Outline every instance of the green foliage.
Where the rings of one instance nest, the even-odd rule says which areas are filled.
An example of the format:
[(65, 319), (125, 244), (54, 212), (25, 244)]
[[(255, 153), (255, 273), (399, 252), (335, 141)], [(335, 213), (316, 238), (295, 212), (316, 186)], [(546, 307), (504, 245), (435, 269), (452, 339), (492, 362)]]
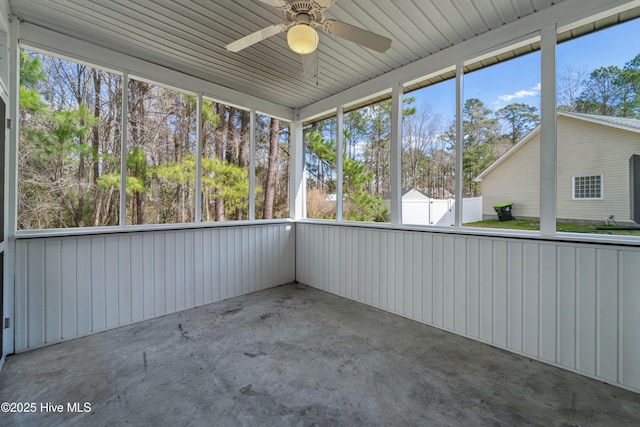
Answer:
[(494, 116), (494, 112), (486, 106), (481, 100), (474, 98), (466, 100), (464, 105), (463, 114), (464, 146), (474, 146), (483, 143), (494, 143), (500, 134), (500, 123)]
[(45, 114), (47, 111), (47, 105), (42, 101), (41, 96), (37, 89), (31, 89), (24, 86), (20, 86), (20, 94), (19, 92), (20, 100), (19, 99), (20, 106), (20, 110), (22, 114), (27, 113), (31, 115)]
[(180, 162), (168, 162), (154, 168), (155, 174), (160, 178), (170, 183), (184, 185), (195, 181), (195, 174), (196, 164), (195, 155), (191, 153), (187, 155)]
[(203, 99), (202, 104), (202, 117), (203, 125), (208, 125), (212, 128), (215, 129), (222, 118), (216, 113), (215, 108), (215, 102), (209, 100)]
[[(39, 91), (51, 84), (45, 62), (38, 56), (21, 50), (20, 57), (21, 66), (20, 107), (19, 176), (19, 228), (43, 228), (82, 226), (94, 223), (95, 205), (93, 201), (107, 184), (108, 177), (95, 185), (90, 179), (94, 164), (102, 162), (103, 168), (113, 161), (104, 155), (94, 153), (91, 143), (91, 134), (99, 122), (90, 107), (82, 104), (72, 109), (62, 102), (63, 98), (56, 99), (56, 104)], [(112, 219), (106, 218), (104, 223), (108, 225)]]
[(26, 88), (33, 89), (37, 88), (38, 84), (46, 80), (46, 74), (44, 73), (42, 60), (36, 56), (32, 56), (27, 52), (21, 49), (20, 54), (20, 85)]
[(606, 66), (597, 68), (591, 72), (584, 91), (577, 102), (577, 106), (578, 112), (613, 116), (616, 115), (618, 108), (623, 96), (622, 73), (622, 69), (616, 66)]
[(142, 179), (144, 180), (147, 176), (147, 155), (146, 151), (144, 147), (137, 146), (131, 148), (127, 156), (126, 162), (128, 173), (126, 175)]
[[(371, 188), (374, 178), (373, 173), (366, 170), (365, 164), (358, 160), (343, 156), (343, 188), (345, 208), (344, 218), (348, 220), (384, 222), (389, 220), (389, 216), (382, 202), (381, 196), (371, 194)], [(307, 151), (329, 165), (335, 165), (337, 156), (335, 148), (335, 143), (331, 140), (325, 140), (318, 129), (307, 135)]]
[(522, 103), (512, 103), (498, 110), (496, 114), (498, 118), (507, 122), (509, 132), (503, 136), (510, 140), (512, 144), (515, 144), (539, 124), (540, 120), (536, 107)]
[(119, 188), (120, 184), (120, 172), (118, 169), (116, 172), (102, 175), (97, 179), (97, 183), (100, 188), (104, 190), (108, 190), (114, 188)]
[(43, 101), (40, 93), (38, 90), (38, 85), (47, 78), (43, 70), (43, 64), (39, 57), (29, 55), (27, 52), (22, 50), (20, 53), (20, 87), (19, 96), (20, 110), (22, 114), (43, 114), (47, 111), (47, 106)]
[[(382, 201), (382, 195), (388, 191), (390, 186), (390, 151), (392, 100), (389, 99), (348, 112), (344, 117), (344, 127), (343, 131), (345, 151), (343, 162), (343, 176), (344, 218), (349, 220), (370, 221), (389, 221), (389, 215)], [(305, 135), (307, 147), (306, 160), (307, 172), (310, 176), (307, 183), (309, 189), (320, 188), (325, 192), (330, 193), (335, 192), (336, 153), (334, 136), (335, 132), (335, 119), (327, 119), (316, 123)], [(412, 105), (416, 99), (412, 97), (406, 97), (403, 101), (403, 116), (407, 117), (416, 113), (416, 108)]]
[(326, 140), (318, 130), (317, 130), (307, 135), (307, 146), (308, 150), (321, 160), (326, 162), (332, 165), (336, 165), (336, 159), (335, 142), (332, 140)]
[(573, 108), (567, 108), (576, 112), (624, 117), (640, 117), (640, 53), (621, 68), (617, 66), (603, 66), (592, 71), (583, 86), (582, 91)]
[(244, 208), (249, 192), (249, 182), (247, 169), (215, 159), (209, 158), (202, 158), (202, 165), (203, 174), (202, 183), (203, 192), (208, 192), (213, 200), (224, 200), (226, 208), (234, 210)]
[(479, 183), (474, 181), (477, 176), (494, 162), (497, 159), (493, 153), (492, 147), (489, 143), (485, 143), (472, 146), (463, 147), (463, 182), (465, 196), (476, 196), (480, 194), (480, 187)]
[(389, 221), (389, 214), (383, 204), (381, 196), (372, 194), (371, 187), (374, 177), (372, 172), (367, 172), (363, 163), (351, 158), (343, 157), (343, 170), (344, 182), (343, 187), (344, 197), (344, 201), (346, 209), (344, 216), (346, 220), (369, 221), (382, 222)]
[(28, 142), (32, 155), (45, 165), (55, 160), (73, 164), (92, 155), (91, 145), (85, 140), (96, 121), (86, 108), (82, 106), (74, 110), (65, 110), (53, 113), (47, 108), (36, 113), (36, 117), (32, 118), (29, 124), (22, 126), (23, 142)]
[(64, 152), (77, 151), (80, 156), (86, 156), (91, 154), (91, 149), (90, 144), (86, 143), (85, 140), (94, 125), (97, 125), (97, 121), (86, 107), (82, 105), (77, 109), (72, 109), (60, 111), (53, 114), (53, 125), (51, 130), (54, 137), (60, 144), (58, 148)]

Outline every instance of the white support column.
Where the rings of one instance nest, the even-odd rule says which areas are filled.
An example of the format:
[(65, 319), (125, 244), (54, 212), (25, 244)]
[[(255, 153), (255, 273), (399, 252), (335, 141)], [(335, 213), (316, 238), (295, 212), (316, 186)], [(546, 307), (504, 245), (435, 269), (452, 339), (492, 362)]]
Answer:
[(250, 126), (249, 137), (250, 141), (249, 148), (250, 146), (249, 157), (249, 206), (248, 219), (251, 221), (255, 220), (255, 197), (256, 179), (255, 172), (256, 158), (255, 160), (256, 152), (256, 110), (251, 108), (250, 115)]
[(126, 186), (128, 143), (128, 78), (128, 71), (124, 70), (122, 78), (122, 97), (121, 132), (121, 162), (120, 185), (120, 211), (119, 215), (120, 227), (123, 228), (126, 226), (126, 208), (127, 204), (126, 197)]
[(391, 135), (390, 172), (391, 219), (392, 224), (402, 224), (402, 202), (401, 197), (402, 193), (401, 182), (402, 158), (401, 160), (402, 144), (402, 123), (403, 101), (403, 87), (400, 85), (395, 85), (392, 89)]
[(343, 106), (339, 106), (337, 109), (336, 124), (336, 221), (343, 221), (343, 166), (344, 160), (343, 156), (344, 150), (344, 133), (343, 129), (344, 119), (344, 113)]
[(540, 233), (545, 236), (554, 236), (556, 232), (556, 193), (557, 179), (556, 175), (557, 155), (556, 83), (556, 54), (557, 32), (555, 26), (549, 26), (542, 29), (541, 34), (541, 120), (540, 143)]
[(464, 73), (464, 68), (462, 63), (456, 64), (456, 122), (455, 126), (456, 130), (455, 151), (456, 166), (455, 167), (455, 228), (460, 228), (462, 224), (463, 174), (463, 148), (464, 136), (463, 121), (464, 99), (463, 83)]
[(306, 217), (306, 211), (305, 200), (306, 196), (305, 161), (303, 123), (297, 120), (290, 123), (290, 148), (291, 152), (290, 157), (291, 161), (290, 180), (290, 216), (294, 219), (302, 219)]
[[(7, 213), (5, 229), (7, 233), (5, 237), (7, 244), (5, 251), (5, 257), (3, 308), (3, 316), (10, 319), (10, 326), (6, 329), (2, 328), (4, 353), (9, 354), (14, 353), (15, 315), (15, 284), (14, 280), (15, 268), (15, 237), (17, 226), (18, 151), (19, 133), (19, 96), (20, 80), (19, 76), (20, 48), (18, 43), (20, 26), (18, 19), (13, 17), (10, 22), (9, 45), (9, 101), (6, 111), (7, 118), (11, 120), (12, 124), (9, 134), (9, 138), (6, 142), (5, 154), (8, 154), (5, 161), (6, 170), (5, 175), (5, 190), (8, 190), (6, 200), (7, 205), (4, 209)], [(3, 324), (5, 319), (0, 319)]]
[(6, 220), (8, 228), (6, 238), (13, 239), (17, 228), (17, 194), (18, 172), (17, 168), (18, 160), (19, 126), (19, 101), (20, 79), (19, 75), (20, 53), (20, 48), (18, 44), (19, 24), (19, 20), (15, 17), (11, 18), (9, 41), (9, 102), (6, 109), (6, 117), (11, 120), (12, 125), (9, 134), (9, 138), (6, 142), (6, 162), (7, 170), (5, 175), (8, 192), (7, 203), (9, 208), (7, 214)]
[(196, 172), (195, 183), (195, 212), (194, 219), (196, 223), (202, 222), (202, 146), (202, 107), (203, 95), (201, 91), (197, 94), (196, 115), (197, 113), (196, 123), (196, 167), (195, 174)]

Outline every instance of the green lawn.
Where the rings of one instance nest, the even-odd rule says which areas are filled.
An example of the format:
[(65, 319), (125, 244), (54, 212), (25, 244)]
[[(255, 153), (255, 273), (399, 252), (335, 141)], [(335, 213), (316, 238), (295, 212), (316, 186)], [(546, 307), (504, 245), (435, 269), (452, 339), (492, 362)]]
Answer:
[[(556, 231), (563, 232), (601, 234), (630, 235), (640, 236), (640, 229), (636, 230), (622, 230), (618, 229), (614, 226), (603, 226), (597, 228), (603, 228), (605, 229), (597, 230), (595, 225), (585, 225), (565, 223), (557, 223)], [(505, 229), (522, 230), (539, 230), (539, 222), (526, 220), (516, 220), (500, 222), (498, 219), (493, 220), (488, 220), (469, 223), (464, 224), (464, 226), (472, 227)]]

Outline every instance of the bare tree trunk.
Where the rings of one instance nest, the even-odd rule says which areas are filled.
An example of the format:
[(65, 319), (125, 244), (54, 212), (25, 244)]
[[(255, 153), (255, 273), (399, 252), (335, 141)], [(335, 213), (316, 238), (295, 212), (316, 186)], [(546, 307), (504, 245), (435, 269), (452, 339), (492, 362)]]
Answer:
[(92, 134), (93, 162), (93, 183), (96, 184), (99, 176), (99, 142), (100, 144), (99, 135), (99, 123), (101, 103), (101, 96), (100, 92), (101, 86), (101, 72), (97, 70), (93, 70), (94, 94), (94, 118), (96, 119), (96, 123), (93, 127)]
[(379, 139), (377, 145), (376, 143), (375, 154), (375, 193), (376, 195), (380, 194), (380, 150), (379, 143), (380, 145)]
[[(216, 103), (216, 112), (219, 118), (215, 131), (215, 153), (217, 160), (221, 162), (224, 161), (224, 132), (227, 107), (220, 103)], [(215, 202), (215, 221), (224, 221), (224, 201), (221, 197), (216, 197)], [(216, 194), (218, 191), (216, 188)]]
[[(130, 111), (137, 116), (129, 120), (133, 126), (132, 139), (134, 142), (134, 147), (144, 147), (144, 136), (143, 127), (141, 123), (144, 119), (146, 115), (144, 100), (144, 96), (149, 88), (146, 83), (130, 80), (129, 85), (129, 95), (131, 99), (130, 104), (132, 107)], [(137, 224), (144, 224), (145, 214), (145, 194), (141, 192), (135, 192), (133, 200), (132, 212), (132, 223)], [(133, 176), (146, 179), (144, 172), (138, 168), (137, 164), (133, 172)], [(133, 222), (134, 214), (135, 216), (135, 222)]]
[(265, 196), (262, 219), (272, 219), (273, 215), (273, 210), (275, 198), (275, 190), (278, 161), (279, 120), (272, 118), (270, 120), (269, 145), (269, 151), (267, 177), (265, 185)]
[(93, 70), (94, 96), (94, 118), (96, 119), (96, 123), (93, 127), (92, 132), (92, 152), (93, 156), (92, 163), (92, 180), (95, 188), (94, 221), (95, 226), (101, 225), (101, 215), (103, 199), (103, 195), (97, 185), (97, 181), (100, 173), (99, 164), (99, 150), (100, 146), (99, 129), (99, 123), (101, 103), (101, 97), (100, 93), (101, 83), (101, 73), (97, 70)]
[[(249, 142), (249, 136), (250, 114), (249, 112), (243, 110), (241, 114), (241, 131), (239, 149), (238, 162), (238, 166), (244, 170), (247, 166), (248, 162)], [(236, 220), (242, 220), (243, 214), (242, 208), (238, 207), (236, 210)]]
[(144, 194), (140, 192), (136, 192), (135, 195), (135, 200), (137, 209), (136, 212), (136, 224), (144, 224)]
[(236, 111), (235, 107), (229, 107), (228, 110), (227, 131), (226, 144), (226, 159), (227, 163), (232, 164), (236, 163), (235, 159), (237, 158), (238, 144), (235, 133), (236, 133), (236, 129), (235, 125), (234, 118)]

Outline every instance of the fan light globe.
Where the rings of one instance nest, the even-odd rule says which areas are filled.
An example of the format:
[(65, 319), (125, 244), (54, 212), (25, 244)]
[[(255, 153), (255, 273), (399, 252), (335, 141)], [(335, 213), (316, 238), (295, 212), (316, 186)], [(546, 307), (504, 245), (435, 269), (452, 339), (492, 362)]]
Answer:
[(319, 40), (318, 34), (314, 28), (304, 24), (293, 26), (287, 33), (287, 41), (291, 50), (299, 54), (309, 54), (316, 50)]

